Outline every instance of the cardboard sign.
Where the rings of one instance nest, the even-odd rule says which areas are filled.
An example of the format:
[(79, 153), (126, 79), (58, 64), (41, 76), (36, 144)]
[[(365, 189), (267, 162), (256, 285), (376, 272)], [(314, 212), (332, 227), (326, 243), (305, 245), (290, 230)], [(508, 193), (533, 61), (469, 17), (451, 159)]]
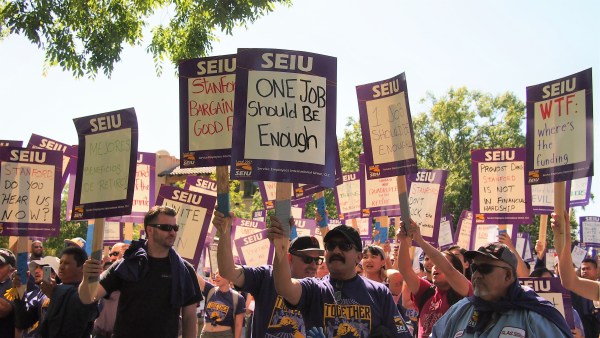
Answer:
[(192, 265), (197, 266), (206, 240), (211, 218), (213, 214), (216, 201), (216, 197), (169, 186), (161, 186), (157, 200), (157, 205), (162, 205), (169, 206), (175, 209), (177, 213), (176, 217), (179, 230), (173, 247), (179, 253), (181, 257), (189, 261)]
[(61, 191), (66, 182), (69, 174), (69, 167), (71, 163), (71, 159), (70, 152), (73, 151), (71, 145), (65, 144), (36, 134), (32, 134), (28, 143), (27, 148), (34, 149), (45, 149), (50, 150), (59, 151), (63, 153), (62, 175), (61, 182)]
[(452, 221), (451, 223), (452, 218), (450, 214), (440, 218), (439, 228), (439, 232), (437, 238), (437, 245), (441, 251), (445, 250), (454, 245), (453, 232)]
[(471, 151), (473, 186), (473, 212), (475, 216), (475, 223), (480, 224), (521, 224), (530, 223), (532, 218), (531, 195), (531, 190), (525, 183), (525, 148), (506, 148), (504, 149), (480, 149)]
[(236, 85), (236, 59), (235, 55), (220, 56), (182, 60), (179, 64), (180, 122), (180, 141), (181, 157), (180, 164), (182, 168), (214, 166), (225, 166), (231, 163), (231, 152), (233, 121), (234, 101)]
[(468, 250), (473, 250), (472, 241), (472, 236), (474, 224), (472, 211), (463, 210), (460, 217), (458, 222), (454, 240), (455, 243), (462, 248)]
[(396, 177), (389, 177), (369, 180), (365, 179), (367, 174), (366, 172), (367, 168), (363, 160), (365, 156), (361, 155), (359, 160), (360, 164), (361, 178), (361, 200), (362, 218), (385, 216), (399, 216), (401, 212), (398, 191), (397, 181)]
[(376, 178), (393, 177), (404, 175), (416, 172), (416, 150), (407, 90), (406, 78), (404, 72), (390, 79), (362, 85), (356, 87), (364, 149), (368, 180)]
[(448, 172), (444, 170), (439, 170), (419, 169), (417, 173), (414, 173), (407, 176), (407, 180), (409, 195), (410, 216), (413, 220), (420, 228), (421, 235), (426, 240), (435, 244), (438, 240), (440, 216), (442, 205), (446, 180)]
[(519, 282), (523, 287), (527, 287), (532, 289), (541, 297), (551, 302), (558, 311), (562, 314), (570, 328), (575, 328), (573, 317), (573, 309), (570, 292), (564, 288), (562, 286), (559, 278), (554, 277), (552, 278), (519, 278)]
[(266, 210), (262, 209), (264, 210), (257, 210), (253, 211), (252, 215), (252, 219), (256, 221), (266, 222)]
[(269, 264), (271, 264), (274, 256), (274, 248), (271, 244), (267, 236), (267, 229), (254, 234), (236, 239), (234, 242), (242, 264), (250, 266), (259, 266)]
[(569, 203), (570, 207), (585, 206), (589, 204), (591, 193), (592, 177), (583, 177), (585, 178), (574, 179), (570, 181), (570, 196)]
[(237, 57), (234, 125), (232, 153), (231, 179), (305, 183), (326, 187), (333, 187), (335, 183), (335, 154), (337, 142), (336, 134), (328, 131), (335, 130), (336, 120), (336, 99), (337, 63), (335, 58), (317, 54), (297, 51), (269, 49), (238, 49)]
[(116, 111), (74, 119), (79, 139), (78, 156), (73, 209), (71, 220), (100, 218), (127, 215), (131, 214), (133, 199), (135, 179), (138, 136), (137, 119), (133, 107)]
[(59, 235), (60, 219), (62, 158), (62, 152), (42, 149), (37, 150), (8, 147), (0, 147), (0, 236), (27, 236), (54, 237)]
[(343, 183), (335, 187), (334, 191), (336, 198), (335, 198), (338, 213), (341, 219), (346, 219), (357, 218), (361, 216), (361, 187), (360, 170), (359, 172), (355, 172), (343, 174)]
[(596, 216), (585, 216), (579, 218), (580, 232), (580, 242), (588, 247), (600, 247), (600, 217)]
[[(475, 224), (473, 233), (472, 238), (472, 250), (476, 250), (480, 247), (492, 242), (498, 242), (498, 237), (500, 232), (499, 225), (491, 224)], [(511, 223), (506, 226), (506, 231), (509, 235), (514, 245), (516, 241), (517, 237), (518, 226), (513, 226)]]
[(592, 99), (592, 68), (545, 83), (527, 87), (527, 126), (526, 139), (527, 159), (526, 164), (528, 179), (528, 184), (537, 184), (566, 181), (573, 179), (593, 176), (593, 122)]

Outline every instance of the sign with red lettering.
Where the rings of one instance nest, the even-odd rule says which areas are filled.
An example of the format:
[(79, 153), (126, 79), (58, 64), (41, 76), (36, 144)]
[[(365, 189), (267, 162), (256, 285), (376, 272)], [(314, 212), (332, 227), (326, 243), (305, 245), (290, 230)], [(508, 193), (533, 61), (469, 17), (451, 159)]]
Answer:
[(27, 236), (54, 237), (59, 235), (60, 219), (61, 190), (60, 186), (62, 169), (62, 153), (58, 151), (42, 149), (29, 149), (9, 147), (0, 147), (0, 236)]
[(72, 220), (90, 219), (129, 215), (132, 210), (135, 180), (138, 137), (137, 118), (133, 107), (106, 113), (73, 119), (79, 139), (77, 168), (72, 216)]
[(157, 200), (156, 205), (162, 205), (171, 207), (175, 209), (177, 213), (176, 217), (179, 228), (175, 236), (173, 248), (185, 259), (195, 266), (199, 264), (202, 251), (204, 247), (210, 223), (216, 202), (216, 197), (175, 187), (162, 185), (160, 189)]
[(229, 165), (231, 160), (231, 153), (233, 118), (236, 75), (236, 55), (225, 55), (221, 56), (191, 59), (181, 61), (179, 65), (180, 111), (180, 141), (181, 157), (180, 164), (182, 168)]
[(63, 188), (69, 174), (69, 169), (71, 162), (72, 164), (70, 153), (72, 150), (72, 146), (70, 145), (59, 142), (46, 137), (35, 134), (32, 134), (28, 143), (27, 148), (34, 149), (45, 149), (59, 151), (63, 153), (62, 177), (61, 182), (61, 189)]
[(356, 87), (365, 158), (365, 163), (367, 167), (367, 179), (394, 177), (416, 172), (417, 168), (416, 150), (408, 97), (405, 73), (403, 73), (390, 79), (362, 85)]
[(527, 87), (527, 132), (526, 139), (528, 184), (537, 184), (566, 181), (572, 179), (593, 176), (593, 145), (592, 68), (549, 82)]
[(397, 181), (396, 177), (388, 177), (366, 180), (367, 172), (367, 167), (363, 160), (364, 156), (362, 153), (360, 156), (361, 186), (361, 205), (362, 213), (361, 217), (366, 218), (384, 216), (399, 216), (401, 212), (398, 191)]

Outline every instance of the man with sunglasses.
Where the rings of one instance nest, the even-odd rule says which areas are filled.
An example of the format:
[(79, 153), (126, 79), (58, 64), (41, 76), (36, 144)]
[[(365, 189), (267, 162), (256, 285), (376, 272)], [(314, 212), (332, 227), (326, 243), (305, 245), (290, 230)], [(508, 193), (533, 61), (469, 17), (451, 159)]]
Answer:
[[(215, 210), (213, 222), (219, 233), (219, 239), (217, 257), (220, 274), (231, 282), (242, 291), (252, 294), (256, 304), (253, 317), (252, 328), (252, 337), (292, 337), (300, 335), (306, 336), (304, 321), (299, 311), (289, 309), (284, 303), (284, 299), (275, 292), (272, 266), (268, 265), (257, 267), (252, 267), (235, 265), (232, 252), (231, 241), (226, 239), (231, 238), (231, 227), (233, 214), (230, 212), (230, 217), (226, 217), (221, 213)], [(291, 275), (295, 278), (315, 277), (317, 268), (323, 261), (323, 252), (317, 239), (312, 236), (299, 236), (291, 242), (286, 257)], [(274, 216), (270, 222), (273, 223)]]
[(281, 224), (276, 218), (272, 218), (269, 230), (269, 237), (275, 245), (275, 255), (273, 269), (276, 290), (285, 299), (288, 304), (300, 310), (307, 328), (311, 332), (320, 332), (327, 337), (338, 336), (367, 337), (378, 327), (385, 327), (393, 337), (412, 337), (396, 306), (391, 293), (385, 285), (357, 275), (355, 267), (362, 259), (362, 243), (358, 232), (352, 227), (341, 225), (329, 231), (324, 238), (326, 263), (331, 274), (321, 279), (311, 278), (297, 279), (290, 275), (289, 261), (283, 256), (289, 245)]
[(122, 258), (125, 252), (129, 247), (129, 244), (119, 242), (119, 243), (114, 244), (111, 249), (109, 254), (109, 258), (111, 262), (114, 262)]
[(148, 240), (134, 241), (121, 259), (114, 264), (102, 275), (95, 296), (89, 292), (89, 277), (98, 277), (102, 270), (100, 260), (88, 259), (84, 265), (85, 277), (79, 286), (79, 297), (83, 303), (89, 304), (118, 290), (121, 290), (116, 320), (112, 337), (165, 337), (174, 338), (178, 336), (179, 316), (182, 317), (182, 330), (184, 338), (196, 337), (197, 327), (196, 304), (202, 299), (195, 270), (192, 265), (181, 258), (172, 247), (179, 228), (176, 221), (177, 212), (172, 208), (165, 206), (155, 206), (148, 211), (144, 218), (144, 228)]
[(549, 302), (540, 297), (531, 289), (522, 287), (518, 281), (516, 272), (517, 268), (517, 259), (507, 246), (501, 243), (495, 242), (479, 248), (477, 251), (467, 251), (464, 255), (470, 262), (474, 292), (474, 296), (465, 298), (454, 305), (434, 325), (431, 337), (572, 337), (571, 332), (565, 320), (557, 309)]

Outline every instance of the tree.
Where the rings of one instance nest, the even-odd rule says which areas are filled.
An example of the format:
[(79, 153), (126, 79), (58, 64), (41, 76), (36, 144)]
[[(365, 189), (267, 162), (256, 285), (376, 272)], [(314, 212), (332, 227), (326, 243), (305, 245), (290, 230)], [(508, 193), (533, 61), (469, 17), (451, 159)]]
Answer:
[(59, 65), (63, 70), (72, 72), (75, 77), (88, 76), (94, 78), (100, 70), (109, 78), (112, 74), (114, 63), (120, 61), (120, 56), (125, 44), (140, 45), (144, 39), (144, 28), (152, 24), (152, 16), (158, 14), (171, 17), (169, 23), (153, 25), (151, 42), (146, 49), (154, 58), (157, 73), (161, 72), (163, 59), (168, 59), (175, 65), (182, 59), (207, 56), (211, 49), (211, 43), (217, 40), (215, 33), (220, 30), (230, 34), (235, 26), (244, 26), (273, 11), (276, 3), (289, 5), (291, 0), (274, 0), (238, 1), (226, 0), (218, 1), (200, 0), (192, 1), (152, 0), (66, 1), (52, 0), (45, 1), (33, 0), (0, 0), (0, 37), (12, 34), (24, 35), (27, 39), (45, 51), (45, 68)]

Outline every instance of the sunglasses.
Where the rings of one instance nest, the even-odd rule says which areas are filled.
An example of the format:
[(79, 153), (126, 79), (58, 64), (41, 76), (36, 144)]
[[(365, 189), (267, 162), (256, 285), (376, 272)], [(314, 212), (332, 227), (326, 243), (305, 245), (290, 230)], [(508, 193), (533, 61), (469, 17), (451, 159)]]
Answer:
[(332, 251), (337, 247), (341, 248), (339, 249), (346, 252), (351, 250), (354, 246), (350, 243), (346, 242), (337, 242), (331, 241), (324, 244), (327, 251)]
[(119, 252), (112, 252), (108, 255), (110, 256), (114, 256), (115, 257), (119, 255), (121, 253)]
[(324, 259), (321, 257), (311, 257), (309, 256), (292, 253), (292, 255), (298, 257), (302, 259), (303, 263), (307, 264), (311, 264), (313, 261), (316, 265), (320, 265), (323, 263)]
[(510, 268), (491, 264), (483, 263), (481, 264), (471, 263), (470, 266), (472, 273), (478, 272), (483, 275), (486, 275), (492, 272), (494, 268), (501, 268), (506, 270), (510, 270)]
[(178, 225), (162, 224), (148, 224), (148, 226), (154, 227), (159, 229), (163, 231), (169, 232), (172, 230), (176, 232), (179, 230), (179, 226)]

